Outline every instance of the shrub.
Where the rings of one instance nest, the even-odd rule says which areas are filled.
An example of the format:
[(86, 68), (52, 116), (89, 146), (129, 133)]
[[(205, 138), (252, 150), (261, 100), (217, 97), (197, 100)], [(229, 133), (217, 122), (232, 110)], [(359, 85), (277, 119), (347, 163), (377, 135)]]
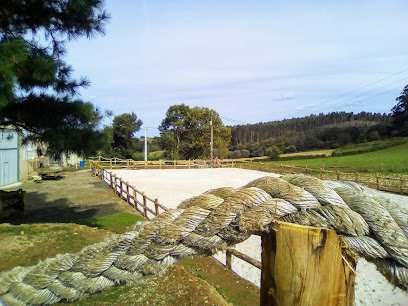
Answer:
[(243, 149), (242, 148), (241, 153), (242, 158), (248, 158), (250, 155), (250, 151), (245, 149)]
[(278, 160), (281, 153), (282, 153), (278, 146), (272, 145), (271, 147), (266, 150), (266, 154), (268, 155), (269, 159), (274, 160)]
[(297, 151), (297, 149), (295, 145), (292, 145), (288, 146), (284, 149), (284, 153), (296, 153)]
[(228, 157), (232, 159), (234, 159), (241, 158), (242, 156), (241, 151), (239, 150), (234, 150), (236, 151), (231, 151), (228, 153)]

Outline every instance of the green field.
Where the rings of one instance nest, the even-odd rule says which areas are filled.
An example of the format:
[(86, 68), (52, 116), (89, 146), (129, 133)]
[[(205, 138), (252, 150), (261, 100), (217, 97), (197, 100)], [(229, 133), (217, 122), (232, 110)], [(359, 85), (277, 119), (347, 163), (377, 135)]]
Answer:
[(310, 159), (272, 161), (273, 165), (290, 165), (314, 168), (336, 169), (353, 172), (357, 171), (362, 172), (366, 172), (390, 174), (408, 174), (408, 141), (406, 143), (381, 150), (353, 155), (342, 156)]

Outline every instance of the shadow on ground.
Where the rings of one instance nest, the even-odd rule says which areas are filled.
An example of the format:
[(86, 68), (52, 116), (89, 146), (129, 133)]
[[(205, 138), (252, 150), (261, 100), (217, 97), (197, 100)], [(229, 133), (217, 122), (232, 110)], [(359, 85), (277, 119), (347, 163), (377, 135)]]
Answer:
[(37, 223), (75, 223), (81, 220), (91, 218), (108, 215), (117, 212), (116, 206), (119, 204), (115, 203), (111, 203), (88, 206), (74, 206), (69, 202), (67, 198), (61, 198), (50, 201), (47, 201), (45, 195), (37, 192), (27, 192), (26, 197), (24, 197), (30, 201), (35, 201), (43, 204), (45, 208), (35, 209), (33, 210), (27, 209), (22, 213), (17, 213), (6, 218), (0, 219), (0, 223), (8, 223), (16, 225), (22, 224)]

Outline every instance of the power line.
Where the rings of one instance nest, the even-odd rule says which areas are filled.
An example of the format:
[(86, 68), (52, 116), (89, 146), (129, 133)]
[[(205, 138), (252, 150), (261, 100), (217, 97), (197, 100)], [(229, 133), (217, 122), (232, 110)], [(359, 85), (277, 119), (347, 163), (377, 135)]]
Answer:
[[(388, 86), (393, 85), (399, 82), (404, 80), (408, 80), (408, 77), (405, 77), (400, 79), (384, 85), (375, 89), (373, 89), (364, 93), (358, 95), (354, 97), (346, 99), (336, 103), (322, 107), (318, 107), (321, 109), (326, 109), (330, 107), (334, 107), (342, 104), (356, 99), (360, 97), (368, 96), (365, 100), (377, 96), (377, 94), (375, 92)], [(399, 86), (388, 91), (387, 92), (398, 89), (401, 85), (399, 85)], [(375, 93), (375, 94), (371, 96), (372, 93)]]
[(339, 99), (340, 98), (344, 97), (352, 93), (354, 93), (360, 91), (360, 90), (371, 86), (372, 85), (376, 84), (388, 79), (395, 77), (395, 76), (403, 73), (408, 71), (408, 68), (406, 68), (398, 72), (392, 74), (386, 77), (381, 79), (367, 84), (355, 89), (348, 92), (342, 94), (336, 97), (328, 99), (325, 100), (318, 104), (320, 106)]

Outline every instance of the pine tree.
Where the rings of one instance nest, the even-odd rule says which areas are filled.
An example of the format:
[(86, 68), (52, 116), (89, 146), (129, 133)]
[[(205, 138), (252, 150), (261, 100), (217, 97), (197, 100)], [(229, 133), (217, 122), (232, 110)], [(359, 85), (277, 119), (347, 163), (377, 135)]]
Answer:
[(108, 18), (101, 0), (9, 0), (1, 1), (0, 10), (0, 126), (13, 126), (21, 131), (25, 130), (29, 132), (26, 136), (26, 140), (40, 141), (48, 144), (48, 149), (52, 154), (65, 151), (92, 154), (101, 144), (101, 133), (97, 128), (102, 115), (100, 111), (93, 105), (80, 99), (78, 95), (78, 88), (89, 86), (89, 81), (84, 78), (76, 80), (71, 77), (72, 69), (64, 60), (66, 42), (81, 37), (91, 38), (97, 34), (104, 34), (103, 28)]

